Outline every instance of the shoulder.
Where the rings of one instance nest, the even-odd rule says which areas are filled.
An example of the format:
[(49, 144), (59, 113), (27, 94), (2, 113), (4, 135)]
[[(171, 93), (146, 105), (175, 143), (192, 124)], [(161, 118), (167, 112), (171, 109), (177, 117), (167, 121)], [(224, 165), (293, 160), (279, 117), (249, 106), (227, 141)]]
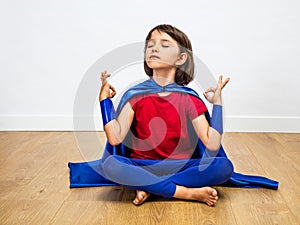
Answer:
[(204, 105), (204, 101), (201, 98), (199, 94), (193, 89), (189, 87), (185, 86), (180, 86), (181, 90), (180, 92), (184, 93), (187, 96), (191, 99), (196, 102), (199, 101), (203, 103)]
[(207, 108), (204, 102), (200, 97), (197, 92), (196, 92), (192, 89), (190, 89), (189, 92), (180, 93), (183, 94), (182, 99), (182, 104), (186, 109), (188, 111), (192, 112), (196, 111), (198, 115), (199, 115), (207, 111)]
[(199, 106), (204, 107), (206, 107), (204, 101), (199, 97), (197, 97), (193, 95), (188, 95), (191, 100), (194, 104), (195, 105), (199, 107)]
[(131, 99), (135, 96), (139, 96), (137, 95), (142, 94), (146, 92), (147, 92), (148, 88), (150, 85), (150, 80), (145, 80), (147, 81), (144, 81), (134, 85), (125, 91), (122, 96), (118, 106), (117, 112), (120, 112), (124, 105)]

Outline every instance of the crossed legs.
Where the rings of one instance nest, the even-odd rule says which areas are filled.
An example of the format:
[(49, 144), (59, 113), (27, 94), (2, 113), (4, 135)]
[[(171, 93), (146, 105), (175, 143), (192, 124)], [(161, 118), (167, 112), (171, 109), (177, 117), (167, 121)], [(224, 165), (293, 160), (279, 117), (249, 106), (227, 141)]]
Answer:
[(103, 164), (103, 169), (106, 177), (111, 180), (119, 184), (127, 187), (136, 191), (136, 198), (132, 201), (136, 205), (140, 205), (149, 197), (150, 193), (162, 196), (168, 198), (176, 198), (203, 202), (209, 205), (215, 204), (218, 199), (217, 191), (209, 186), (219, 185), (225, 182), (231, 177), (233, 170), (232, 164), (226, 157), (221, 157), (201, 159), (179, 160), (167, 160), (163, 161), (153, 160), (139, 160), (117, 156), (109, 156)]

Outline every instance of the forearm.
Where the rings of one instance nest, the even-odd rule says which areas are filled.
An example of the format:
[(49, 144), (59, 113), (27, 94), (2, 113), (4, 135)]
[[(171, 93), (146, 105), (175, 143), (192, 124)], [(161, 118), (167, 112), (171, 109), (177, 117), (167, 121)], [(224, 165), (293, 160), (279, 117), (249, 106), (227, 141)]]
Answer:
[(109, 143), (113, 145), (116, 145), (120, 143), (120, 141), (116, 138), (119, 137), (120, 137), (120, 125), (118, 121), (116, 119), (116, 113), (113, 106), (111, 99), (107, 98), (103, 99), (101, 99), (100, 103), (101, 115), (102, 113), (103, 127), (105, 132)]
[(220, 133), (213, 128), (211, 127), (208, 128), (207, 140), (206, 147), (208, 150), (215, 151), (219, 150), (221, 144), (222, 136)]
[(220, 148), (223, 131), (223, 117), (221, 101), (217, 104), (215, 103), (213, 107), (211, 121), (208, 134), (209, 135), (209, 139), (208, 143), (207, 148), (211, 150), (217, 150)]
[(112, 120), (104, 126), (104, 130), (108, 141), (111, 145), (116, 145), (120, 144), (123, 140), (124, 138), (121, 131), (121, 127), (119, 122), (115, 119), (113, 120)]
[(126, 103), (125, 105), (119, 114), (117, 118), (114, 109), (112, 102), (109, 98), (100, 101), (100, 105), (103, 123), (103, 127), (107, 137), (108, 141), (111, 145), (117, 145), (121, 143), (124, 139), (130, 128), (134, 115), (134, 113), (129, 103)]
[[(212, 116), (211, 119), (210, 124), (206, 130), (207, 131), (206, 136), (207, 143), (206, 147), (210, 150), (217, 150), (220, 148), (223, 131), (223, 124), (222, 95), (221, 91), (229, 81), (231, 79), (227, 78), (226, 78), (224, 82), (222, 81), (223, 77), (222, 74), (219, 78), (218, 83), (216, 88), (210, 88), (206, 91), (204, 93), (205, 98), (211, 103), (213, 104)], [(213, 96), (209, 95), (212, 91), (213, 95)]]

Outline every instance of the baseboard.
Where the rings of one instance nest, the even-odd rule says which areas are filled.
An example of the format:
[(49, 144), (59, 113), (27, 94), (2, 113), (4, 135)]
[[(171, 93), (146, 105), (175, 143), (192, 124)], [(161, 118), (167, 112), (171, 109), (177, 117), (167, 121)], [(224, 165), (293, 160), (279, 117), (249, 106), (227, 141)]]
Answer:
[[(88, 116), (78, 117), (73, 121), (73, 115), (4, 115), (0, 115), (0, 130), (3, 131), (101, 131), (103, 130), (101, 118), (98, 116)], [(277, 132), (300, 133), (300, 117), (254, 117), (232, 116), (226, 116), (224, 120), (224, 128), (225, 132)]]
[(5, 131), (72, 131), (74, 130), (73, 123), (73, 116), (71, 115), (1, 115), (0, 118), (0, 130)]
[(273, 132), (300, 133), (300, 117), (255, 117), (233, 116), (226, 116), (225, 119), (224, 126), (224, 130), (227, 132)]

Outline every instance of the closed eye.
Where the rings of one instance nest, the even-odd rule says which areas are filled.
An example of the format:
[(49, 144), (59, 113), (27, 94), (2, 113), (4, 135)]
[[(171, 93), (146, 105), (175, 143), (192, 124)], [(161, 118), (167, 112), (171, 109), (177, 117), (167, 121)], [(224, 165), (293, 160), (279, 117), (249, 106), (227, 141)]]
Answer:
[(154, 46), (154, 45), (153, 41), (148, 41), (147, 46), (147, 48), (150, 48)]
[(171, 46), (171, 43), (168, 41), (164, 41), (160, 44), (162, 44), (162, 47), (167, 48)]

